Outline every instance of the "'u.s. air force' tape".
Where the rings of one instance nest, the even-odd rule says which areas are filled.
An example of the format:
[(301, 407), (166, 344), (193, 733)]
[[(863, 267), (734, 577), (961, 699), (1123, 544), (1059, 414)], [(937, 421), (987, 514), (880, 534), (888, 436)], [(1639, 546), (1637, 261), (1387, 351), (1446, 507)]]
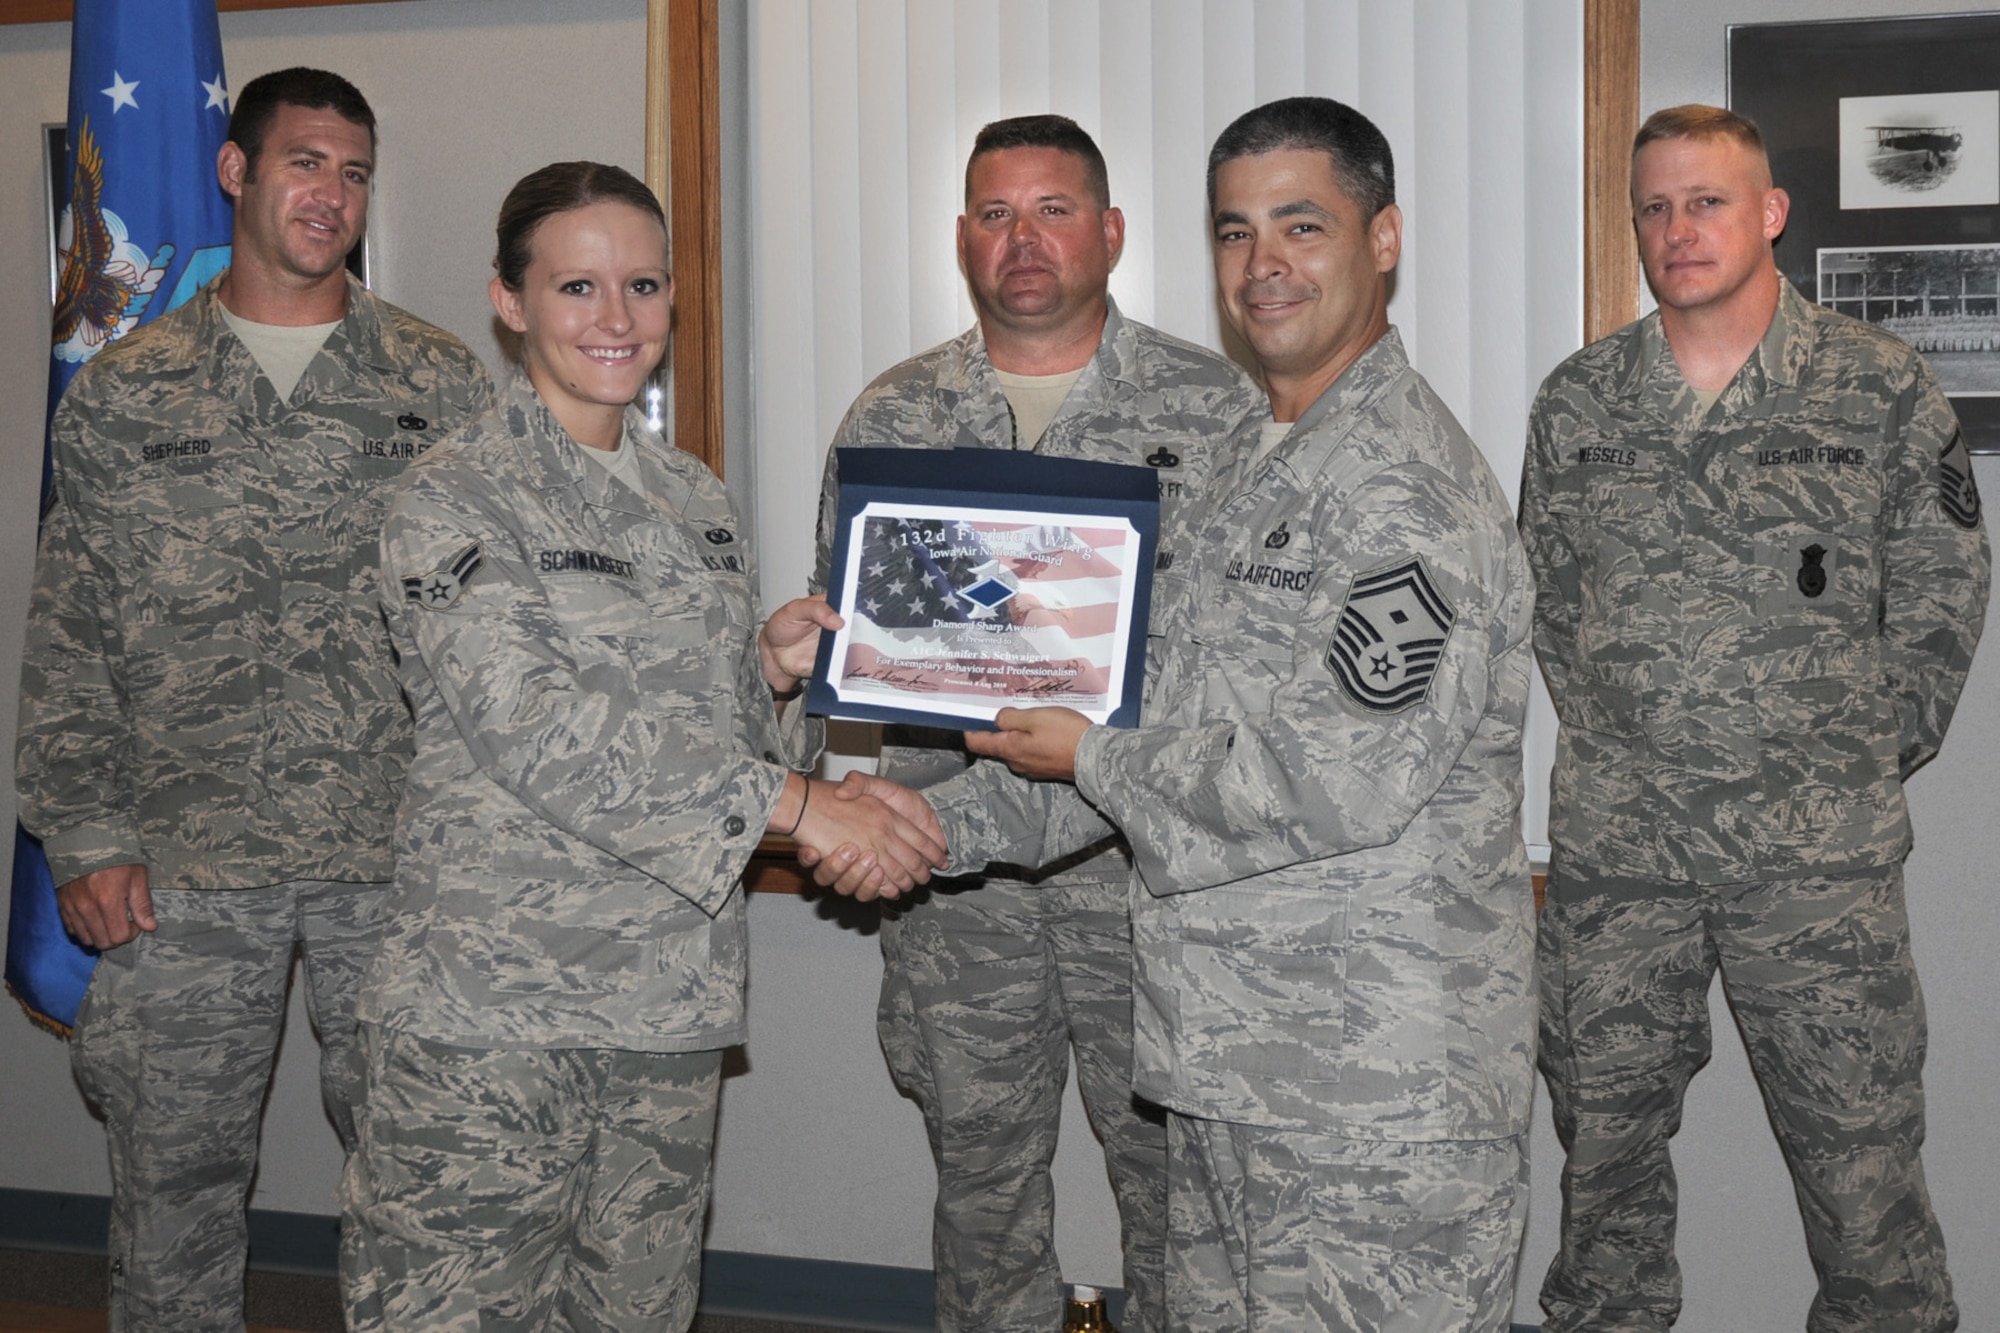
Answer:
[(443, 609), (453, 604), (484, 559), (480, 546), (476, 542), (466, 546), (445, 566), (428, 574), (407, 577), (402, 580), (407, 600), (432, 609)]
[(1350, 586), (1326, 654), (1326, 664), (1355, 703), (1372, 712), (1397, 713), (1425, 700), (1457, 613), (1434, 585), (1420, 556), (1355, 577)]

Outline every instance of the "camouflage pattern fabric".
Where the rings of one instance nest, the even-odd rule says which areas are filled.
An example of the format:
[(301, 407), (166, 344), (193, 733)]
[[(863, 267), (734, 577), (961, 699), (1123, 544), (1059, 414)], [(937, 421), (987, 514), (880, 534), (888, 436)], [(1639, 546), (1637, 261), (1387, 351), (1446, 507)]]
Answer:
[(383, 599), (418, 734), (399, 825), (398, 913), (359, 1005), (362, 1020), (459, 1046), (711, 1050), (743, 1040), (744, 923), (740, 877), (794, 766), (812, 763), (823, 727), (781, 728), (758, 662), (754, 563), (722, 486), (698, 461), (664, 443), (635, 410), (627, 414), (622, 447), (637, 450), (643, 496), (582, 456), (525, 379), (516, 378), (494, 413), (416, 467), (394, 502), (382, 535)]
[[(1127, 1314), (1120, 1328), (1157, 1329), (1162, 1311), (1167, 1171), (1162, 1112), (1134, 1101), (1130, 1083), (1131, 961), (1127, 883), (1077, 883), (1066, 879), (1039, 887), (989, 879), (975, 888), (933, 889), (884, 921), (885, 972), (877, 1025), (892, 1074), (921, 1106), (940, 1176), (933, 1245), (940, 1329), (1029, 1328), (1064, 1300), (1050, 1225), (1054, 1205), (1051, 1172), (1072, 1039), (1085, 1108), (1117, 1107), (1121, 1114), (1094, 1117), (1119, 1213)], [(1010, 1261), (996, 1282), (994, 1255)]]
[[(1133, 848), (1137, 1091), (1191, 1116), (1311, 1133), (1417, 1142), (1512, 1138), (1525, 1130), (1533, 1086), (1532, 893), (1519, 825), (1520, 743), (1529, 678), (1530, 575), (1500, 490), (1475, 447), (1407, 360), (1393, 329), (1331, 385), (1268, 459), (1249, 466), (1258, 423), (1247, 424), (1198, 519), (1189, 556), (1155, 578), (1165, 631), (1148, 649), (1153, 682), (1140, 729), (1090, 728), (1077, 749), (1075, 788), (1010, 781), (988, 764), (931, 791), (958, 865), (988, 857), (1024, 864), (1065, 854), (1099, 827), (1092, 806), (1123, 829)], [(1395, 696), (1350, 678), (1357, 663)], [(1376, 640), (1356, 631), (1358, 621), (1380, 622)]]
[(247, 1236), (244, 1208), (256, 1169), (259, 1125), (283, 1017), (294, 946), (303, 952), (307, 1008), (320, 1039), (320, 1094), (345, 1148), (351, 1146), (360, 1067), (352, 1004), (392, 906), (388, 887), (312, 881), (230, 892), (159, 890), (153, 894), (159, 929), (105, 952), (86, 993), (70, 1049), (78, 1084), (106, 1120), (112, 1171), (110, 1328), (116, 1333), (242, 1330)]
[[(1135, 1106), (1130, 1095), (1130, 1018), (1101, 1022), (1065, 1005), (1065, 996), (1109, 984), (1090, 1008), (1110, 1015), (1126, 1004), (1115, 989), (1130, 967), (1129, 928), (1101, 932), (1092, 923), (1095, 908), (1070, 918), (1054, 904), (1102, 902), (1105, 886), (1127, 882), (1131, 864), (1122, 846), (1109, 843), (1041, 876), (1002, 867), (963, 884), (939, 884), (931, 899), (885, 918), (880, 1038), (900, 1085), (923, 1106), (940, 1175), (935, 1239), (940, 1329), (1024, 1333), (1059, 1327), (1063, 1309), (1047, 1180), (1066, 1075), (1065, 1029), (1081, 1068), (1122, 1071), (1116, 1080), (1086, 1073), (1079, 1089), (1105, 1148), (1125, 1244), (1126, 1333), (1152, 1333), (1158, 1326), (1159, 1258), (1164, 1221), (1164, 1132), (1156, 1113)], [(1159, 477), (1164, 552), (1188, 503), (1205, 488), (1218, 450), (1236, 423), (1261, 408), (1262, 398), (1239, 369), (1222, 357), (1124, 318), (1112, 303), (1099, 347), (1033, 451), (1039, 454), (1153, 467)], [(1024, 448), (978, 326), (884, 373), (859, 395), (835, 436), (832, 447)], [(919, 789), (964, 770), (969, 762), (954, 733), (894, 726), (886, 732), (879, 772)], [(943, 1088), (992, 1088), (1001, 1072), (1042, 1093), (1013, 1111), (1020, 1121), (933, 1104)], [(838, 491), (837, 454), (828, 451), (814, 588), (826, 585)], [(1008, 964), (989, 958), (983, 936), (1012, 930)], [(953, 894), (980, 886), (1004, 888), (973, 909)], [(920, 943), (907, 937), (930, 911), (942, 918), (921, 928)], [(961, 920), (975, 937), (956, 935)]]
[[(1077, 748), (1075, 788), (1011, 780), (989, 763), (931, 791), (958, 864), (987, 857), (1033, 865), (1101, 832), (1097, 810), (1123, 829), (1133, 850), (1137, 1091), (1171, 1109), (1168, 1327), (1504, 1327), (1524, 1213), (1521, 1164), (1533, 1082), (1532, 898), (1519, 817), (1532, 596), (1529, 571), (1499, 488), (1473, 444), (1409, 363), (1393, 330), (1343, 373), (1267, 458), (1252, 462), (1259, 422), (1247, 421), (1196, 520), (1186, 557), (1158, 574), (1144, 725), (1131, 732), (1093, 726)], [(1379, 1170), (1346, 1159), (1323, 1171), (1308, 1159), (1333, 1144)], [(1206, 1162), (1190, 1160), (1187, 1134), (1210, 1137)]]
[(1218, 1122), (1172, 1113), (1169, 1125), (1172, 1188), (1168, 1297), (1175, 1333), (1273, 1333), (1277, 1330), (1337, 1330), (1348, 1333), (1504, 1333), (1510, 1326), (1519, 1244), (1528, 1203), (1525, 1137), (1466, 1143), (1404, 1143), (1347, 1139)]
[(481, 364), (460, 342), (350, 284), (348, 314), (284, 402), (222, 317), (214, 283), (178, 310), (116, 342), (77, 375), (53, 421), (54, 488), (43, 529), (24, 653), (16, 775), (22, 822), (42, 839), (57, 884), (109, 866), (145, 863), (152, 888), (233, 889), (306, 878), (377, 882), (390, 878), (393, 812), (412, 741), (376, 605), (376, 535), (390, 485), (430, 444), (491, 404), (492, 390)]
[[(391, 863), (390, 832), (411, 736), (375, 604), (375, 534), (391, 484), (414, 458), (493, 399), (484, 368), (460, 342), (350, 284), (348, 313), (284, 402), (222, 317), (214, 283), (179, 309), (110, 346), (76, 376), (53, 423), (54, 486), (43, 528), (24, 651), (16, 775), (22, 821), (42, 838), (58, 885), (107, 866), (144, 863), (162, 928), (106, 955), (87, 992), (74, 1053), (83, 1087), (105, 1112), (112, 1165), (114, 1314), (136, 1328), (240, 1328), (245, 1202), (255, 1162), (257, 1129), (294, 943), (303, 943), (322, 1046), (323, 1090), (344, 1132), (346, 1095), (338, 1085), (360, 961), (372, 951)], [(261, 921), (251, 887), (340, 880), (351, 899)]]
[(540, 1333), (544, 1330), (601, 1333), (686, 1329), (695, 1315), (722, 1052), (655, 1053), (600, 1049), (484, 1050), (460, 1048), (363, 1025), (369, 1093), (342, 1185), (341, 1275), (350, 1328), (357, 1333)]
[(1939, 1227), (1931, 1211), (1922, 1167), (1924, 1011), (1912, 957), (1899, 863), (1857, 872), (1714, 886), (1644, 880), (1572, 865), (1557, 854), (1542, 922), (1543, 1058), (1566, 1157), (1562, 1246), (1542, 1289), (1549, 1330), (1668, 1330), (1681, 1306), (1681, 1279), (1673, 1253), (1676, 1194), (1668, 1144), (1679, 1123), (1685, 1087), (1710, 1054), (1708, 991), (1718, 969), (1794, 1180), (1820, 1290), (1805, 1321), (1812, 1333), (1950, 1330), (1958, 1325)]
[(1786, 284), (1763, 342), (1704, 416), (1651, 316), (1580, 352), (1549, 376), (1533, 409), (1521, 515), (1538, 580), (1537, 647), (1562, 719), (1550, 815), (1557, 860), (1542, 928), (1544, 1066), (1569, 1152), (1563, 1244), (1544, 1291), (1553, 1329), (1602, 1326), (1595, 1311), (1630, 1311), (1628, 1328), (1666, 1328), (1680, 1297), (1672, 1250), (1675, 1194), (1666, 1152), (1686, 1081), (1707, 1051), (1706, 980), (1718, 964), (1798, 1189), (1820, 1285), (1809, 1329), (1950, 1329), (1957, 1322), (1918, 1159), (1924, 1021), (1902, 923), (1899, 865), (1911, 839), (1903, 781), (1941, 745), (1980, 634), (1990, 581), (1990, 552), (1963, 438), (1931, 372), (1909, 348), (1882, 331), (1810, 305)]
[(1576, 354), (1546, 380), (1532, 413), (1520, 516), (1539, 584), (1538, 649), (1562, 722), (1552, 796), (1551, 839), (1580, 861), (1633, 875), (1710, 884), (1886, 865), (1906, 853), (1911, 836), (1901, 780), (1936, 752), (1957, 702), (1985, 615), (1991, 560), (1965, 446), (1948, 404), (1923, 360), (1889, 333), (1811, 305), (1784, 283), (1778, 313), (1762, 343), (1705, 417), (1682, 379), (1654, 315)]

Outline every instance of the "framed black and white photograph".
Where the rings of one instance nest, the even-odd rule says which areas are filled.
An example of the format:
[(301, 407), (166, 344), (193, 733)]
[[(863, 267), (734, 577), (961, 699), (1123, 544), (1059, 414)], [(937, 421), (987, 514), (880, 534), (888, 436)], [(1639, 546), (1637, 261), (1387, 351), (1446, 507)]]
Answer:
[(2000, 397), (2000, 246), (1863, 247), (1819, 250), (1817, 297), (1819, 303), (1843, 314), (1885, 327), (1925, 355), (1949, 397)]
[(1759, 123), (1770, 155), (1775, 183), (1791, 196), (1791, 216), (1775, 250), (1780, 271), (1809, 299), (1892, 330), (1923, 352), (1944, 384), (1974, 452), (2000, 453), (2000, 212), (2000, 14), (1732, 25), (1727, 36), (1729, 105)]
[(1840, 105), (1840, 197), (1842, 210), (2000, 204), (2000, 88), (1986, 91), (1841, 98)]

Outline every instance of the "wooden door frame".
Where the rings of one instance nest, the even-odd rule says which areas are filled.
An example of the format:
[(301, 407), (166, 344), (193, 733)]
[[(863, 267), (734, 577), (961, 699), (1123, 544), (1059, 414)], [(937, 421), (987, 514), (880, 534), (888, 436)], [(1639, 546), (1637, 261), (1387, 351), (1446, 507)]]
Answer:
[(1631, 145), (1640, 123), (1640, 0), (1585, 0), (1584, 141), (1584, 342), (1597, 341), (1638, 316), (1640, 271), (1632, 229), (1629, 185)]
[(648, 0), (646, 49), (645, 180), (667, 207), (673, 241), (676, 310), (670, 372), (673, 386), (673, 441), (722, 477), (724, 471), (723, 396), (723, 333), (719, 63), (717, 0)]

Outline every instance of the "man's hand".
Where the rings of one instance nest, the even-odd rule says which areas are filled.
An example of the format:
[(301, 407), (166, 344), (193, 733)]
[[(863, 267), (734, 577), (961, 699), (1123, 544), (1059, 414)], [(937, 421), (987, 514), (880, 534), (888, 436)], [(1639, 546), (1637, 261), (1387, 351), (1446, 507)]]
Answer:
[(140, 931), (152, 932), (159, 925), (151, 903), (146, 866), (136, 863), (103, 868), (65, 883), (56, 890), (60, 916), (69, 934), (79, 942), (99, 950), (114, 948), (135, 938)]
[(821, 630), (839, 630), (845, 621), (828, 606), (824, 594), (790, 601), (773, 612), (760, 631), (758, 638), (759, 661), (765, 681), (778, 696), (790, 695), (814, 668)]
[(1001, 759), (1018, 775), (1035, 780), (1073, 781), (1075, 753), (1082, 737), (1092, 724), (1080, 713), (1064, 707), (1040, 707), (1028, 709), (1003, 708), (996, 717), (997, 732), (965, 732), (965, 744), (972, 753)]
[[(944, 835), (934, 810), (920, 793), (883, 778), (853, 769), (833, 792), (839, 802), (878, 800), (935, 843), (943, 854), (930, 867), (940, 868), (949, 861)], [(798, 856), (801, 865), (814, 870), (814, 881), (843, 895), (866, 899), (877, 895), (870, 875), (871, 867), (862, 849), (850, 842), (831, 849), (801, 846)]]
[(931, 870), (943, 866), (948, 858), (936, 818), (914, 793), (908, 793), (922, 808), (922, 818), (912, 819), (901, 811), (910, 807), (900, 800), (896, 807), (875, 796), (829, 782), (815, 781), (802, 818), (793, 836), (800, 842), (800, 863), (809, 866), (841, 865), (840, 873), (823, 878), (816, 872), (817, 882), (865, 902), (878, 897), (893, 898), (929, 880)]

